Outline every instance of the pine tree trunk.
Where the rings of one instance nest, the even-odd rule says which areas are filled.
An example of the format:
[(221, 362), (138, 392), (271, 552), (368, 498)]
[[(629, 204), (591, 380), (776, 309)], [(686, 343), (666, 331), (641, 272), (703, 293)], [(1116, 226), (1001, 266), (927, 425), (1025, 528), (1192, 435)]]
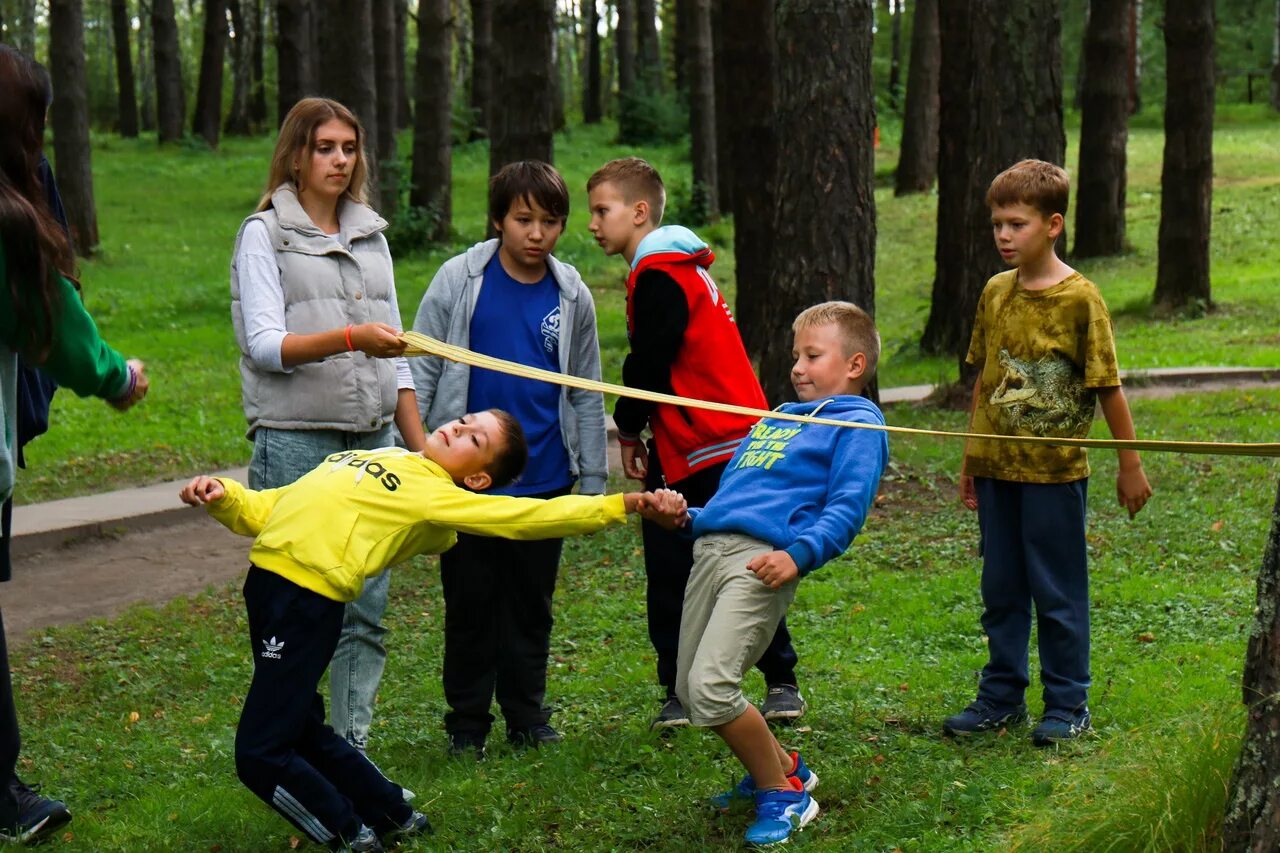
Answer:
[(655, 0), (636, 0), (636, 47), (637, 79), (647, 92), (656, 92), (662, 88), (662, 68), (657, 25), (657, 10)]
[(140, 131), (150, 132), (156, 129), (156, 115), (154, 73), (155, 65), (152, 47), (152, 28), (150, 24), (150, 13), (144, 1), (140, 6), (141, 25), (138, 34), (138, 86), (140, 98), (139, 111)]
[(182, 139), (185, 119), (185, 95), (182, 79), (182, 70), (178, 31), (174, 14), (173, 0), (151, 0), (153, 39), (152, 46), (154, 58), (156, 99), (156, 117), (158, 140), (161, 144)]
[(250, 115), (250, 102), (253, 79), (252, 63), (254, 34), (248, 24), (245, 14), (247, 0), (228, 0), (228, 7), (234, 32), (230, 47), (233, 75), (233, 92), (232, 101), (224, 125), (224, 132), (230, 135), (248, 135), (253, 131), (253, 125)]
[(19, 12), (18, 17), (17, 48), (31, 58), (36, 56), (36, 0), (18, 0), (18, 6)]
[(1165, 12), (1166, 73), (1165, 136), (1157, 273), (1154, 302), (1161, 311), (1172, 311), (1196, 304), (1206, 310), (1212, 307), (1210, 281), (1210, 238), (1212, 187), (1212, 142), (1214, 103), (1214, 0), (1167, 0)]
[(312, 92), (315, 86), (312, 30), (313, 26), (310, 0), (276, 0), (278, 84), (277, 93), (277, 123), (282, 122), (295, 103)]
[(1273, 43), (1273, 62), (1270, 77), (1270, 102), (1273, 110), (1280, 111), (1280, 0), (1276, 0), (1275, 7)]
[(372, 0), (372, 43), (374, 54), (374, 77), (376, 92), (375, 100), (377, 137), (371, 140), (375, 148), (379, 164), (378, 181), (381, 215), (392, 221), (398, 208), (399, 194), (399, 164), (396, 150), (397, 112), (399, 97), (399, 86), (396, 47), (395, 8), (397, 0)]
[(899, 111), (901, 91), (900, 78), (901, 52), (901, 22), (903, 13), (902, 0), (898, 0), (891, 11), (891, 47), (890, 70), (888, 82), (888, 96), (890, 107), (895, 112)]
[(597, 0), (583, 0), (585, 11), (586, 47), (586, 71), (584, 75), (583, 115), (585, 124), (599, 123), (602, 119), (601, 64), (601, 54)]
[(409, 94), (412, 84), (407, 63), (408, 14), (408, 0), (396, 0), (395, 7), (397, 90), (397, 107), (396, 112), (397, 130), (405, 130), (413, 125), (412, 106)]
[(682, 93), (688, 93), (688, 60), (689, 54), (688, 45), (690, 34), (690, 13), (692, 5), (692, 0), (671, 0), (675, 5), (675, 25), (673, 58), (674, 64), (674, 79), (676, 90)]
[(617, 0), (617, 22), (615, 34), (615, 49), (618, 74), (618, 98), (621, 109), (625, 110), (628, 99), (634, 93), (636, 78), (635, 66), (636, 52), (636, 36), (635, 32), (636, 0)]
[(138, 134), (138, 109), (129, 35), (130, 23), (126, 0), (111, 0), (112, 27), (114, 40), (118, 95), (118, 120), (120, 135), (125, 138), (136, 138)]
[(470, 93), (470, 105), (481, 133), (476, 136), (491, 136), (491, 103), (494, 90), (493, 49), (494, 0), (471, 0), (472, 22), (472, 83)]
[(937, 244), (930, 314), (920, 346), (928, 352), (957, 355), (962, 379), (973, 374), (962, 364), (967, 351), (979, 295), (987, 280), (1004, 268), (991, 236), (990, 215), (984, 199), (990, 182), (1000, 172), (1023, 158), (1035, 158), (1062, 165), (1065, 157), (1059, 5), (1057, 0), (1029, 0), (1015, 5), (990, 0), (948, 0), (939, 4), (941, 47)]
[(1125, 248), (1126, 153), (1129, 92), (1127, 47), (1130, 3), (1117, 0), (1091, 0), (1082, 58), (1083, 82), (1081, 89), (1081, 128), (1078, 172), (1076, 178), (1076, 216), (1074, 255), (1081, 258), (1120, 254)]
[(895, 177), (895, 196), (926, 191), (931, 188), (937, 176), (938, 156), (940, 49), (940, 38), (938, 18), (938, 0), (916, 0), (900, 155)]
[(373, 32), (373, 0), (323, 0), (319, 5), (319, 92), (324, 96), (339, 101), (357, 116), (365, 131), (364, 150), (369, 177), (368, 194), (370, 204), (376, 209), (381, 207), (378, 161), (378, 141), (380, 137), (377, 87), (375, 73), (376, 65)]
[(200, 70), (193, 121), (193, 133), (204, 138), (211, 148), (217, 148), (220, 136), (223, 70), (227, 37), (227, 17), (226, 0), (205, 0), (205, 9)]
[(251, 23), (252, 37), (251, 59), (250, 64), (251, 72), (249, 106), (249, 118), (251, 126), (259, 129), (266, 126), (267, 118), (266, 89), (264, 75), (264, 45), (266, 34), (263, 0), (252, 0), (252, 19)]
[(718, 173), (716, 158), (716, 118), (713, 44), (711, 30), (711, 0), (692, 0), (690, 51), (690, 120), (692, 179), (692, 208), (709, 222), (719, 217), (719, 205), (717, 189)]
[(553, 163), (552, 100), (555, 88), (552, 79), (555, 72), (552, 49), (555, 0), (495, 0), (493, 11), (493, 92), (495, 97), (491, 105), (490, 152), (490, 176), (510, 162), (531, 159)]
[(49, 0), (49, 54), (51, 79), (54, 95), (51, 113), (58, 181), (66, 210), (73, 244), (78, 254), (87, 256), (95, 250), (99, 241), (93, 185), (87, 103), (83, 9), (81, 0)]
[(420, 0), (418, 8), (418, 42), (415, 97), (416, 102), (410, 207), (431, 210), (437, 217), (433, 239), (446, 240), (451, 230), (451, 168), (452, 164), (451, 113), (452, 89), (450, 75), (452, 32), (449, 0)]
[[(848, 300), (875, 316), (874, 270), (876, 226), (874, 195), (874, 93), (871, 73), (873, 0), (776, 0), (775, 136), (786, 147), (779, 157), (773, 223), (775, 245), (786, 248), (774, 256), (767, 334), (763, 335), (758, 375), (771, 405), (795, 398), (790, 382), (792, 321), (803, 308), (826, 300)], [(865, 393), (876, 399), (874, 382)]]
[[(738, 84), (727, 76), (724, 55), (723, 32), (724, 26), (723, 13), (725, 0), (710, 0), (714, 88), (714, 102), (716, 106), (716, 130), (717, 198), (719, 211), (733, 210), (734, 176), (729, 157), (729, 124), (724, 115), (724, 105), (729, 97), (728, 90)], [(740, 14), (735, 4), (730, 14)]]
[(1232, 776), (1222, 831), (1223, 850), (1267, 853), (1280, 849), (1280, 491), (1278, 487), (1269, 534), (1258, 579), (1254, 622), (1248, 640), (1243, 678), (1243, 701), (1249, 710), (1241, 751)]
[(772, 305), (771, 274), (773, 259), (773, 222), (778, 151), (773, 127), (775, 46), (774, 41), (774, 0), (733, 0), (733, 13), (723, 18), (724, 70), (732, 85), (726, 86), (726, 100), (721, 111), (728, 137), (727, 161), (733, 180), (732, 204), (736, 269), (736, 318), (746, 349), (753, 359), (760, 356), (766, 336), (771, 333), (766, 320)]

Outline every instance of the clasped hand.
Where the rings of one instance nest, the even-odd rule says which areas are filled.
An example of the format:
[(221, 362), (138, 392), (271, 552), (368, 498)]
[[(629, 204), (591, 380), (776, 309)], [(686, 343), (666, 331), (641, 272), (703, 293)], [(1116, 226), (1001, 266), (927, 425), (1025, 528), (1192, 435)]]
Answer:
[(674, 530), (685, 526), (688, 522), (688, 504), (684, 497), (678, 492), (668, 489), (659, 489), (651, 492), (635, 493), (635, 511), (644, 518), (669, 530)]

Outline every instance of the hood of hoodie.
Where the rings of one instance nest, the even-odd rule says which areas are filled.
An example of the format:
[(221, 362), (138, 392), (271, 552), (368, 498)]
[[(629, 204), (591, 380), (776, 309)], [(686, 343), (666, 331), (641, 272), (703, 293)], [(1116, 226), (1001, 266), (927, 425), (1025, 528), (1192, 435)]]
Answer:
[(866, 417), (852, 418), (855, 420), (879, 424), (884, 424), (883, 415), (878, 407), (865, 397), (852, 395), (829, 396), (806, 402), (790, 402), (779, 407), (779, 411), (784, 411), (791, 414), (806, 415), (817, 417), (837, 417), (846, 412), (864, 412)]
[[(714, 258), (707, 244), (688, 228), (677, 225), (670, 225), (657, 228), (644, 237), (638, 245), (632, 264), (632, 270), (636, 269), (646, 257), (658, 255), (685, 255), (698, 262), (702, 266), (708, 266)], [(701, 262), (705, 256), (705, 263)]]

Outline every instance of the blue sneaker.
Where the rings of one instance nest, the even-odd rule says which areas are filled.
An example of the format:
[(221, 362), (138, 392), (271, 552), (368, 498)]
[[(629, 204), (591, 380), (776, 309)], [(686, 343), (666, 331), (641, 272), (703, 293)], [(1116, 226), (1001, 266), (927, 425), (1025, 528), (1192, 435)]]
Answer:
[[(710, 799), (711, 806), (720, 812), (728, 812), (743, 808), (753, 803), (757, 789), (753, 777), (748, 773), (735, 787)], [(799, 752), (792, 752), (792, 768), (787, 776), (799, 779), (805, 791), (812, 791), (819, 783), (818, 775), (805, 764)]]
[(797, 777), (788, 777), (792, 790), (781, 791), (757, 790), (754, 796), (756, 811), (755, 820), (745, 833), (745, 841), (748, 846), (761, 847), (783, 844), (818, 815), (819, 805), (804, 788)]
[(1028, 718), (1025, 703), (1014, 706), (999, 706), (986, 699), (979, 698), (959, 713), (946, 718), (943, 723), (944, 734), (960, 737), (987, 732), (1025, 723)]
[(1047, 710), (1032, 733), (1032, 741), (1035, 746), (1042, 747), (1053, 745), (1062, 741), (1074, 739), (1092, 731), (1090, 713), (1087, 707), (1076, 711), (1057, 709)]

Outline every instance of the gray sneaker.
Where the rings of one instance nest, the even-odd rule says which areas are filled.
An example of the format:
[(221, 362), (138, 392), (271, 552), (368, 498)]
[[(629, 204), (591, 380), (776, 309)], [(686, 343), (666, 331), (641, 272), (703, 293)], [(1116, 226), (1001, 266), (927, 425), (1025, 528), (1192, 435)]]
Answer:
[(385, 853), (385, 849), (374, 830), (367, 826), (362, 824), (356, 836), (348, 842), (338, 837), (330, 842), (330, 849), (344, 853)]
[(960, 737), (981, 733), (997, 731), (1004, 728), (1025, 723), (1028, 719), (1026, 705), (1006, 706), (997, 705), (986, 699), (979, 698), (959, 713), (946, 718), (943, 723), (944, 734)]
[(797, 686), (788, 684), (772, 684), (768, 686), (766, 698), (759, 708), (762, 715), (766, 720), (784, 724), (789, 724), (805, 714), (807, 706)]
[(674, 696), (669, 696), (662, 706), (658, 714), (650, 724), (650, 730), (662, 730), (690, 726), (690, 720), (678, 697)]

